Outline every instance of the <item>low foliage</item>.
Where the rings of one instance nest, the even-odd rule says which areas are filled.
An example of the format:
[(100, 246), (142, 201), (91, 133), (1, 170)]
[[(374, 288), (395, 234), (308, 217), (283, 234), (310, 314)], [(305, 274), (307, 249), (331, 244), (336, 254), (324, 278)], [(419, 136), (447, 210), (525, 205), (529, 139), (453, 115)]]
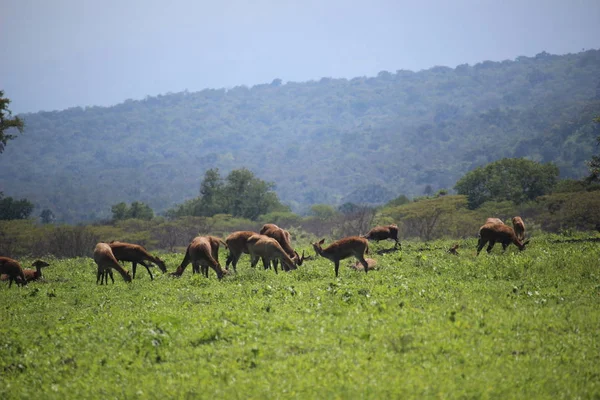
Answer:
[[(118, 279), (114, 285), (96, 286), (94, 262), (88, 258), (51, 260), (43, 281), (20, 288), (0, 286), (0, 365), (2, 398), (303, 398), (597, 398), (600, 394), (598, 375), (600, 340), (598, 329), (600, 302), (598, 237), (569, 238), (537, 235), (527, 250), (519, 253), (512, 245), (504, 255), (499, 248), (475, 258), (475, 239), (459, 240), (458, 256), (446, 253), (455, 241), (418, 242), (405, 240), (402, 251), (386, 252), (389, 243), (372, 244), (370, 257), (376, 258), (378, 269), (367, 274), (348, 268), (355, 260), (344, 260), (339, 279), (335, 279), (330, 261), (317, 257), (289, 274), (250, 268), (247, 256), (242, 257), (237, 273), (218, 282), (213, 273), (209, 279), (186, 272), (179, 280), (159, 273), (153, 282), (144, 273), (130, 285)], [(183, 257), (182, 253), (161, 255), (172, 272)]]

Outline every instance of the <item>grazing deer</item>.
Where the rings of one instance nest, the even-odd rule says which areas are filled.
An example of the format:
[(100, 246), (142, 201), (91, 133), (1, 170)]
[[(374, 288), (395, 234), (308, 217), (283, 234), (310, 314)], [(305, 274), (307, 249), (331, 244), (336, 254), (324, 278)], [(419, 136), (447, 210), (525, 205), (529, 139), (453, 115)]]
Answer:
[(218, 261), (218, 252), (220, 243), (226, 244), (219, 238), (211, 236), (198, 236), (191, 241), (187, 248), (183, 261), (177, 269), (172, 275), (177, 276), (181, 276), (188, 264), (192, 263), (192, 269), (193, 273), (201, 273), (208, 278), (208, 267), (212, 268), (216, 273), (219, 280), (228, 272), (222, 269)]
[(503, 225), (504, 223), (501, 219), (497, 218), (489, 217), (491, 218), (487, 218), (486, 223), (487, 224), (501, 224)]
[(9, 280), (9, 289), (12, 285), (13, 281), (17, 283), (17, 285), (26, 285), (27, 283), (23, 270), (18, 261), (8, 257), (0, 257), (0, 274), (2, 274), (2, 280)]
[(32, 266), (36, 268), (35, 270), (29, 269), (24, 269), (23, 271), (27, 282), (34, 281), (38, 280), (43, 278), (42, 273), (42, 268), (48, 267), (50, 264), (44, 261), (40, 260), (37, 260), (32, 263)]
[(111, 241), (109, 244), (115, 257), (119, 261), (132, 262), (133, 279), (135, 279), (137, 265), (138, 263), (144, 266), (147, 270), (152, 280), (154, 279), (150, 269), (150, 266), (147, 262), (156, 264), (163, 273), (167, 272), (166, 266), (163, 260), (148, 253), (144, 247), (140, 245), (117, 241)]
[(516, 235), (521, 241), (524, 240), (525, 236), (525, 225), (521, 217), (520, 216), (516, 216), (512, 218), (512, 222), (514, 230)]
[(504, 252), (511, 243), (513, 243), (518, 247), (521, 252), (530, 241), (523, 242), (517, 237), (513, 229), (509, 226), (502, 224), (496, 224), (490, 223), (482, 226), (479, 231), (479, 238), (477, 250), (477, 256), (488, 241), (489, 243), (486, 251), (490, 253), (496, 242), (501, 242)]
[(226, 270), (229, 270), (229, 265), (231, 264), (235, 272), (237, 272), (236, 267), (239, 260), (242, 254), (249, 254), (247, 244), (247, 240), (252, 236), (257, 234), (256, 232), (248, 231), (237, 231), (232, 233), (225, 239), (226, 245), (229, 250), (229, 254), (226, 261)]
[[(259, 258), (262, 258), (264, 268), (268, 269), (271, 261), (277, 259), (281, 261), (283, 270), (286, 271), (297, 269), (295, 262), (286, 252), (276, 239), (270, 237), (265, 235), (258, 234), (250, 237), (247, 241), (248, 250), (251, 257), (251, 266), (255, 267)], [(273, 263), (275, 273), (278, 273), (277, 264)]]
[(321, 247), (325, 240), (323, 239), (318, 242), (313, 243), (313, 247), (316, 253), (334, 262), (335, 270), (335, 276), (338, 277), (339, 266), (340, 260), (353, 256), (357, 258), (361, 263), (366, 273), (368, 273), (368, 263), (363, 256), (368, 253), (368, 242), (366, 238), (356, 236), (350, 237), (344, 238), (334, 242), (325, 249)]
[(363, 237), (368, 240), (373, 240), (378, 241), (382, 240), (391, 239), (395, 241), (394, 248), (401, 247), (398, 237), (398, 226), (394, 224), (390, 225), (384, 226), (377, 226), (371, 229), (367, 234), (362, 236)]
[(109, 244), (100, 242), (96, 246), (93, 254), (93, 258), (98, 267), (97, 274), (97, 285), (99, 281), (101, 286), (105, 280), (108, 285), (108, 277), (109, 275), (114, 285), (114, 279), (112, 269), (116, 269), (122, 276), (125, 282), (131, 282), (132, 279), (130, 273), (121, 266), (114, 255)]
[[(288, 255), (294, 262), (298, 266), (302, 266), (304, 259), (304, 251), (301, 258), (296, 251), (292, 248), (291, 243), (291, 236), (289, 231), (283, 229), (274, 224), (264, 224), (259, 233), (259, 234), (268, 236), (276, 240), (281, 246)], [(275, 268), (277, 267), (278, 259), (274, 259), (273, 264)]]

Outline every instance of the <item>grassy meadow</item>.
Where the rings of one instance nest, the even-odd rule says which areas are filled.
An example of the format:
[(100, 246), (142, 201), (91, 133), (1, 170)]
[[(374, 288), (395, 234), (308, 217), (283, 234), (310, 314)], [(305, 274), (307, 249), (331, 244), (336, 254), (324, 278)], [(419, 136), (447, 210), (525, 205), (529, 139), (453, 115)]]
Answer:
[[(600, 242), (588, 241), (566, 242), (564, 237), (535, 235), (525, 252), (519, 252), (512, 244), (503, 255), (500, 246), (475, 258), (476, 239), (461, 240), (458, 257), (444, 252), (454, 241), (404, 242), (402, 251), (378, 255), (375, 251), (393, 246), (391, 242), (372, 243), (370, 257), (377, 259), (379, 269), (366, 273), (347, 268), (355, 259), (343, 260), (339, 278), (335, 278), (333, 263), (318, 257), (290, 273), (250, 269), (248, 255), (242, 256), (236, 273), (218, 281), (213, 271), (208, 279), (193, 274), (189, 265), (181, 278), (173, 278), (154, 267), (154, 282), (140, 265), (135, 280), (128, 285), (115, 273), (115, 284), (96, 285), (96, 266), (91, 258), (49, 260), (53, 265), (44, 270), (45, 281), (9, 288), (5, 281), (0, 286), (0, 398), (64, 399), (69, 398), (229, 398), (297, 398), (301, 399), (398, 398), (600, 398)], [(161, 254), (173, 272), (184, 254)], [(20, 259), (25, 267), (33, 260)], [(308, 245), (303, 248), (314, 256)]]

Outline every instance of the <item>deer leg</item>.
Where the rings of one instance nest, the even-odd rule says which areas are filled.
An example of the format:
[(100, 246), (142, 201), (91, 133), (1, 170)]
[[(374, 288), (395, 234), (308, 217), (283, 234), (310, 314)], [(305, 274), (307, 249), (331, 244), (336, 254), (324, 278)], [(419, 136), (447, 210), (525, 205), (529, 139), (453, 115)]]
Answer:
[(143, 261), (141, 261), (140, 264), (141, 264), (145, 267), (149, 274), (151, 278), (151, 280), (153, 280), (153, 276), (150, 269), (150, 265), (147, 263)]
[(100, 281), (102, 272), (100, 268), (98, 268), (97, 273), (97, 279), (96, 283), (97, 285)]
[[(210, 266), (216, 273), (219, 280), (221, 280), (223, 276), (223, 273), (221, 267), (219, 263), (215, 262), (216, 263), (211, 263)], [(206, 277), (208, 277), (208, 265), (204, 266), (206, 273)]]
[[(206, 278), (208, 278), (209, 269), (208, 265), (201, 265), (201, 268), (203, 273)], [(214, 267), (212, 268), (215, 269), (216, 272), (216, 269)]]
[(335, 272), (335, 276), (338, 277), (339, 265), (339, 260), (335, 260), (334, 263)]
[(271, 265), (270, 260), (266, 259), (263, 256), (262, 260), (263, 266), (265, 270), (269, 269)]
[(237, 258), (233, 253), (232, 255), (231, 250), (226, 260), (226, 270), (229, 270), (229, 266), (230, 264), (232, 265), (235, 272), (237, 272), (236, 269), (237, 262), (239, 258), (239, 255)]
[(495, 240), (490, 240), (488, 245), (487, 250), (486, 248), (487, 253), (491, 253), (492, 249), (493, 248), (495, 244)]
[(368, 264), (366, 260), (365, 261), (364, 256), (359, 256), (361, 257), (357, 257), (357, 258), (361, 263), (363, 266), (365, 270), (365, 273), (368, 273)]
[(197, 262), (192, 262), (192, 273), (195, 274), (200, 272), (199, 266)]
[(238, 261), (241, 256), (241, 253), (240, 255), (234, 256), (233, 255), (232, 263), (234, 272), (238, 273), (237, 272), (237, 269), (236, 269)]
[(478, 256), (480, 252), (483, 248), (487, 242), (487, 241), (481, 238), (479, 238), (477, 249), (477, 254)]

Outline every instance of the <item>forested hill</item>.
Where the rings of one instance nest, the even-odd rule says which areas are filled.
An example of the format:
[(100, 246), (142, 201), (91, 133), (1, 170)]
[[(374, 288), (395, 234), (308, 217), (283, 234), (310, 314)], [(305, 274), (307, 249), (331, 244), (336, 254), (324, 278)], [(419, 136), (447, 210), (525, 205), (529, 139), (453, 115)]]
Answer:
[(0, 190), (7, 196), (28, 198), (40, 209), (49, 208), (61, 222), (77, 222), (109, 217), (111, 205), (120, 202), (143, 201), (159, 212), (198, 195), (199, 185), (207, 168), (219, 168), (223, 175), (233, 169), (247, 167), (260, 179), (274, 182), (280, 199), (298, 211), (313, 203), (384, 202), (400, 194), (421, 195), (428, 185), (434, 190), (453, 187), (458, 178), (475, 167), (505, 157), (527, 157), (537, 161), (558, 163), (562, 177), (581, 177), (587, 172), (584, 162), (596, 152), (593, 117), (600, 114), (600, 50), (590, 50), (576, 54), (552, 55), (546, 53), (500, 62), (485, 61), (472, 66), (436, 67), (418, 72), (405, 71), (381, 72), (376, 76), (347, 79), (324, 78), (318, 81), (283, 83), (279, 78), (268, 84), (249, 87), (168, 94), (137, 101), (128, 100), (116, 106), (80, 108), (22, 115), (26, 124), (25, 133), (9, 143), (0, 159)]

